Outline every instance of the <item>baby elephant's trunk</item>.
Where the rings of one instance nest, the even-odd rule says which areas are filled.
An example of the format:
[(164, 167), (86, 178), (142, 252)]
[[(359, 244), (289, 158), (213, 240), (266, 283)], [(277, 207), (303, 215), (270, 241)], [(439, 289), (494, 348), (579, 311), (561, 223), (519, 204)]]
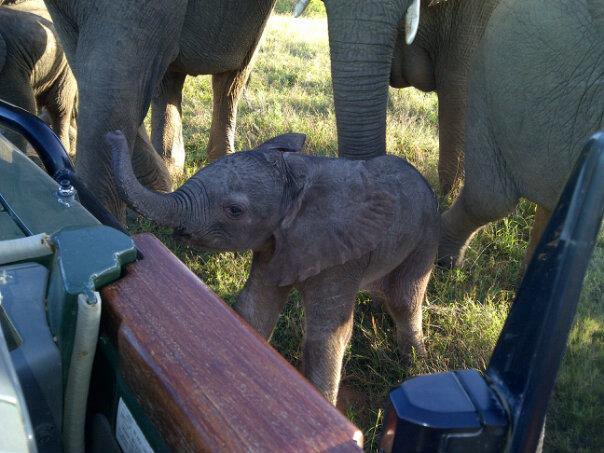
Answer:
[(180, 226), (178, 221), (180, 206), (185, 204), (179, 202), (179, 195), (178, 191), (168, 194), (151, 191), (140, 184), (133, 172), (127, 140), (120, 130), (105, 134), (105, 140), (111, 149), (113, 173), (118, 192), (131, 209), (161, 225), (174, 228)]

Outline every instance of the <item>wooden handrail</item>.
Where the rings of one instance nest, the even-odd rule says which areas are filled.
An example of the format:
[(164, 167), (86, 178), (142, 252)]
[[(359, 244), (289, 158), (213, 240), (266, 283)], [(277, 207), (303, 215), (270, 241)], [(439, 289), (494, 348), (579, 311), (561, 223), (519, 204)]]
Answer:
[(118, 351), (124, 380), (137, 397), (138, 401), (169, 447), (179, 451), (360, 451), (355, 439), (362, 443), (362, 433), (319, 394), (311, 384), (165, 247), (153, 235), (141, 234), (133, 239), (145, 258), (128, 266), (123, 278), (101, 290), (107, 322)]

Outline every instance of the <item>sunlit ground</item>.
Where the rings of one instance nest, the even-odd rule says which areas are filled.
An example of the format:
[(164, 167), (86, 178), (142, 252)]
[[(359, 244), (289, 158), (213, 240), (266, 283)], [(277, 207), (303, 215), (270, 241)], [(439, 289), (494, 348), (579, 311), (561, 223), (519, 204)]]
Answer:
[[(382, 408), (390, 387), (415, 374), (462, 368), (485, 368), (520, 279), (521, 264), (535, 207), (524, 201), (511, 216), (482, 230), (472, 242), (464, 268), (453, 271), (436, 270), (430, 284), (424, 311), (424, 328), (429, 356), (414, 361), (411, 368), (403, 368), (395, 345), (393, 325), (387, 315), (374, 310), (365, 294), (358, 297), (353, 340), (346, 356), (343, 382), (344, 412), (365, 431), (366, 448), (375, 450), (383, 413)], [(274, 135), (290, 131), (302, 132), (308, 135), (306, 152), (332, 156), (336, 155), (336, 135), (330, 76), (326, 21), (321, 18), (294, 19), (288, 16), (275, 16), (270, 21), (251, 81), (240, 105), (236, 144), (238, 149), (247, 149)], [(604, 245), (598, 252), (598, 266), (589, 277), (589, 294), (582, 303), (548, 418), (546, 449), (550, 451), (604, 451), (604, 383), (604, 306), (601, 299), (604, 282)], [(435, 96), (408, 89), (391, 91), (388, 112), (388, 152), (407, 158), (437, 187), (437, 102)], [(176, 245), (167, 234), (142, 219), (131, 224), (133, 231), (153, 231), (222, 297), (231, 304), (246, 279), (250, 256), (230, 253), (206, 255)], [(189, 176), (204, 162), (211, 117), (211, 93), (209, 76), (187, 79), (184, 96), (184, 130), (187, 153), (187, 169)], [(273, 337), (273, 346), (295, 365), (299, 365), (301, 357), (302, 313), (297, 294), (292, 296)], [(441, 207), (446, 207), (451, 200), (441, 199)]]

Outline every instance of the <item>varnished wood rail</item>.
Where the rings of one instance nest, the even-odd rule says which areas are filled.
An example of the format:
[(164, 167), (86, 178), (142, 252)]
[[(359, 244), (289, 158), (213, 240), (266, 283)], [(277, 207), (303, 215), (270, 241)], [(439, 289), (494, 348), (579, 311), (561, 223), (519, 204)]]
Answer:
[(307, 380), (302, 376), (164, 246), (151, 234), (135, 236), (136, 245), (144, 255), (143, 259), (128, 266), (124, 278), (102, 289), (106, 322), (117, 346), (125, 381), (134, 392), (139, 402), (170, 448), (176, 451), (338, 451), (360, 451), (355, 439), (362, 440), (361, 432), (321, 396)]

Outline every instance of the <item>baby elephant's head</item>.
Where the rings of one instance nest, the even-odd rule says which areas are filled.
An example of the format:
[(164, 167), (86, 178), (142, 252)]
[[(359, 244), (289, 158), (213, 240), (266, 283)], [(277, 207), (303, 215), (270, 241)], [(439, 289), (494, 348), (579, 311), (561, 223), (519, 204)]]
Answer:
[(132, 209), (161, 225), (172, 227), (177, 238), (196, 247), (213, 250), (240, 250), (257, 249), (268, 241), (299, 190), (297, 176), (292, 173), (292, 162), (285, 162), (302, 157), (296, 155), (290, 156), (290, 152), (302, 150), (306, 136), (299, 134), (287, 134), (276, 137), (252, 150), (229, 155), (203, 168), (173, 193), (157, 193), (144, 188), (137, 180), (132, 170), (127, 143), (122, 133), (117, 131), (106, 134), (106, 141), (111, 147), (114, 176), (120, 195)]
[(173, 193), (159, 193), (148, 190), (139, 183), (133, 172), (125, 137), (118, 131), (106, 134), (106, 140), (112, 149), (113, 172), (119, 193), (131, 208), (161, 225), (172, 227), (179, 238), (196, 247), (213, 250), (258, 250), (267, 244), (272, 244), (271, 274), (276, 284), (285, 285), (304, 280), (326, 268), (358, 258), (374, 249), (382, 241), (394, 219), (396, 210), (396, 199), (373, 182), (364, 163), (333, 159), (318, 159), (292, 152), (302, 150), (305, 138), (302, 134), (287, 134), (276, 137), (252, 150), (229, 155), (203, 168)]

